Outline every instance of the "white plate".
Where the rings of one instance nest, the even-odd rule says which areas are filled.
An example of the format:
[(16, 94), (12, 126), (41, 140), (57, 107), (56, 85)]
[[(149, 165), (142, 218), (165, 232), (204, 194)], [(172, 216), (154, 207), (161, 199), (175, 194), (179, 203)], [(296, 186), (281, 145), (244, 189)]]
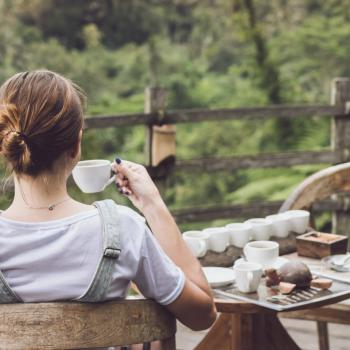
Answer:
[[(283, 257), (278, 257), (273, 265), (274, 266), (270, 266), (273, 268), (278, 269), (287, 262), (289, 261), (289, 260)], [(242, 258), (239, 258), (239, 259), (235, 261), (234, 265), (244, 262), (246, 261)]]
[(211, 287), (215, 288), (216, 287), (221, 287), (233, 283), (235, 279), (235, 274), (232, 268), (212, 267), (204, 267), (202, 268), (207, 280)]

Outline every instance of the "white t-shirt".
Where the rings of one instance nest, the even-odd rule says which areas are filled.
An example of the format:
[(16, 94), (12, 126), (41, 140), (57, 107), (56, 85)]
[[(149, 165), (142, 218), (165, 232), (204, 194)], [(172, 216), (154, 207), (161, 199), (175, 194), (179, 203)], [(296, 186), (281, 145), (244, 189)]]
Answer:
[[(102, 224), (97, 208), (59, 220), (31, 223), (11, 220), (0, 216), (0, 268), (10, 286), (24, 302), (71, 300), (78, 298), (85, 294), (92, 280), (102, 253)], [(184, 274), (166, 255), (146, 225), (144, 218), (129, 208), (118, 205), (120, 229), (121, 254), (114, 267), (113, 277), (105, 300), (125, 297), (130, 281), (134, 281), (144, 296), (155, 300), (161, 304), (166, 305), (174, 301), (181, 294), (184, 284)]]

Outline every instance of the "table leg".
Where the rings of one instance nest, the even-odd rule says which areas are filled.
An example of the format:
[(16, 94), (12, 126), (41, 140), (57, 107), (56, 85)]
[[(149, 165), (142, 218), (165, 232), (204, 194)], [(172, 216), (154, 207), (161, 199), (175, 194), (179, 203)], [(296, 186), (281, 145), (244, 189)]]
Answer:
[(234, 314), (222, 313), (212, 328), (201, 342), (197, 346), (194, 350), (211, 350), (215, 349), (226, 350), (282, 350), (301, 350), (287, 332), (278, 319), (276, 314)]
[(327, 322), (321, 321), (317, 321), (317, 328), (319, 343), (319, 349), (322, 350), (328, 350), (330, 349), (329, 345), (328, 326)]

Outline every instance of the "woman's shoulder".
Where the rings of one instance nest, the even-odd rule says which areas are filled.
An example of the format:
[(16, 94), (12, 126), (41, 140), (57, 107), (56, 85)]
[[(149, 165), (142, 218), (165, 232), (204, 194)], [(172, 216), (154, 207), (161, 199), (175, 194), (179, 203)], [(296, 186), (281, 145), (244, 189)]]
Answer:
[(146, 220), (145, 219), (144, 217), (137, 212), (131, 208), (123, 205), (116, 204), (118, 214), (121, 218), (123, 220), (136, 223), (138, 224), (145, 225)]
[(116, 211), (118, 223), (121, 229), (122, 234), (125, 240), (136, 240), (138, 241), (143, 239), (148, 229), (145, 218), (137, 212), (131, 208), (114, 202), (116, 207)]

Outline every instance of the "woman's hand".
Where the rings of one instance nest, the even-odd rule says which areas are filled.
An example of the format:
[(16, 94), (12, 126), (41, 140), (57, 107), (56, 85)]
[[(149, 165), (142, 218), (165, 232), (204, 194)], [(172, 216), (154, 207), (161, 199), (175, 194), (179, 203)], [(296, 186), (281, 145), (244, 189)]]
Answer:
[(158, 202), (161, 198), (158, 190), (148, 173), (145, 167), (139, 164), (123, 160), (122, 162), (118, 157), (112, 167), (113, 170), (116, 174), (116, 183), (121, 193), (127, 195), (136, 208), (143, 212), (148, 206)]

